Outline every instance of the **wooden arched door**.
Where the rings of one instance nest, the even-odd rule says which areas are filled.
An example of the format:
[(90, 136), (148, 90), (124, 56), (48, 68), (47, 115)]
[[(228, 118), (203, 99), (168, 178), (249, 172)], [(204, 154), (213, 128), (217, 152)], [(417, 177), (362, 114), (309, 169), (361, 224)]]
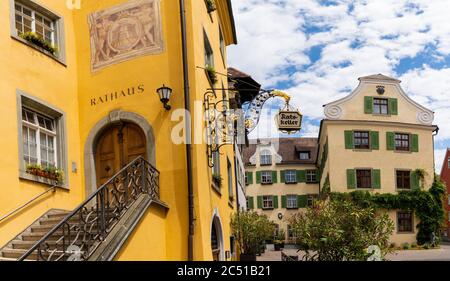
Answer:
[(139, 156), (146, 158), (146, 140), (143, 131), (136, 125), (132, 123), (120, 123), (110, 127), (104, 131), (102, 133), (97, 144), (95, 157), (96, 167), (97, 187), (99, 187), (107, 181), (113, 176), (122, 168)]

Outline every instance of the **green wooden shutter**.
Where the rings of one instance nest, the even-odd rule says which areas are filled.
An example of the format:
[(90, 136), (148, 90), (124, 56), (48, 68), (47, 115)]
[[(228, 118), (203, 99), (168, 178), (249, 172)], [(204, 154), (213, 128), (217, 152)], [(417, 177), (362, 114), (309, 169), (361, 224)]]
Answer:
[(287, 204), (287, 199), (285, 195), (282, 195), (281, 198), (281, 204), (282, 208), (286, 208)]
[(256, 173), (256, 183), (259, 184), (261, 183), (261, 173), (262, 172), (258, 171)]
[(355, 189), (356, 187), (356, 171), (353, 169), (348, 169), (347, 172), (347, 188), (350, 189)]
[(278, 209), (278, 196), (272, 196), (273, 200), (273, 205), (274, 209)]
[(295, 171), (297, 172), (297, 182), (306, 182), (306, 171), (304, 170), (299, 170)]
[(354, 148), (354, 144), (353, 131), (345, 131), (345, 148), (348, 149), (352, 149)]
[(261, 196), (257, 196), (257, 207), (258, 209), (262, 209), (263, 205), (263, 197)]
[(298, 195), (297, 198), (297, 204), (298, 208), (306, 208), (307, 206), (307, 195)]
[(379, 132), (375, 131), (371, 131), (370, 134), (371, 149), (374, 150), (379, 150)]
[(280, 182), (283, 183), (285, 182), (285, 171), (283, 170), (281, 171), (280, 172)]
[(395, 133), (391, 132), (387, 132), (386, 135), (387, 150), (395, 150)]
[(272, 171), (272, 183), (277, 183), (278, 179), (277, 181), (277, 171)]
[(398, 115), (398, 100), (394, 98), (390, 98), (389, 101), (389, 114), (394, 115)]
[(373, 112), (373, 97), (364, 97), (364, 110), (365, 114), (372, 114)]
[(247, 174), (247, 183), (249, 184), (253, 184), (253, 172), (246, 172)]
[(248, 205), (249, 209), (254, 209), (254, 201), (253, 197), (248, 197)]
[(381, 189), (381, 171), (378, 169), (373, 169), (372, 172), (372, 188), (375, 189)]
[(412, 134), (411, 137), (411, 151), (414, 152), (419, 152), (419, 136), (416, 134)]
[(411, 185), (411, 189), (414, 190), (419, 190), (420, 188), (420, 181), (418, 175), (415, 173), (417, 172), (411, 171), (410, 175), (411, 181), (410, 179)]

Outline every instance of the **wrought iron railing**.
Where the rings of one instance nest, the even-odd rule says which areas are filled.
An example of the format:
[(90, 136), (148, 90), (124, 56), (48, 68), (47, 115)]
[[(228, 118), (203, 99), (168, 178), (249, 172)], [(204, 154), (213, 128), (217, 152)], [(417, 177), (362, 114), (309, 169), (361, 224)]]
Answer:
[(40, 260), (51, 261), (74, 260), (87, 260), (97, 248), (131, 205), (142, 194), (148, 194), (154, 199), (159, 199), (159, 171), (142, 157), (138, 157), (118, 172), (95, 192), (92, 194), (72, 212), (68, 215), (45, 235), (31, 248), (17, 260)]

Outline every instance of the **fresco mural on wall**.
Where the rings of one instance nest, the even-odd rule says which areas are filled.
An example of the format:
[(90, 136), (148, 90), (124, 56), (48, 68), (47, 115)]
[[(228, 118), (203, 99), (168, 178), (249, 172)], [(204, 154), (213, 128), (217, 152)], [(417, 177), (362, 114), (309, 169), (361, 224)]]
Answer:
[(91, 48), (91, 68), (94, 72), (102, 68), (141, 56), (161, 53), (164, 49), (164, 44), (162, 36), (162, 32), (159, 0), (136, 0), (100, 11), (89, 14), (89, 20)]

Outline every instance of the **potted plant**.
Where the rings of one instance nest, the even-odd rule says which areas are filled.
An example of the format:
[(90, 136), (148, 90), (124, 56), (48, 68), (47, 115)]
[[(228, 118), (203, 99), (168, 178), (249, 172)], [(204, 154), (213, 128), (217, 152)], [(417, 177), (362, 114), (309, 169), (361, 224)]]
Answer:
[(215, 3), (215, 1), (213, 0), (205, 0), (206, 2), (207, 9), (208, 13), (210, 13), (216, 10), (217, 9)]
[(261, 253), (263, 249), (261, 246), (266, 239), (273, 234), (273, 223), (271, 223), (266, 215), (260, 215), (253, 211), (247, 211), (234, 214), (231, 220), (231, 225), (233, 236), (235, 237), (241, 253), (240, 258), (241, 261), (256, 261), (256, 255)]
[(37, 164), (27, 164), (26, 167), (26, 172), (33, 175), (44, 178), (52, 180), (56, 182), (56, 184), (60, 184), (63, 183), (64, 179), (64, 173), (62, 169), (59, 169), (54, 166), (50, 165), (43, 167), (41, 165)]
[(283, 248), (284, 248), (285, 240), (285, 231), (282, 229), (281, 228), (275, 236), (274, 241), (274, 250), (276, 251), (280, 251), (282, 247)]
[(19, 36), (20, 37), (25, 40), (34, 45), (54, 56), (55, 56), (58, 50), (57, 47), (52, 45), (52, 43), (44, 39), (44, 38), (33, 32), (26, 32), (24, 33), (20, 33)]
[(218, 174), (214, 173), (212, 176), (213, 182), (217, 185), (215, 186), (220, 187), (222, 186), (222, 182), (223, 180), (220, 174)]
[(212, 85), (216, 84), (218, 80), (216, 72), (214, 68), (214, 67), (207, 65), (205, 68), (206, 73), (208, 77), (208, 78)]

